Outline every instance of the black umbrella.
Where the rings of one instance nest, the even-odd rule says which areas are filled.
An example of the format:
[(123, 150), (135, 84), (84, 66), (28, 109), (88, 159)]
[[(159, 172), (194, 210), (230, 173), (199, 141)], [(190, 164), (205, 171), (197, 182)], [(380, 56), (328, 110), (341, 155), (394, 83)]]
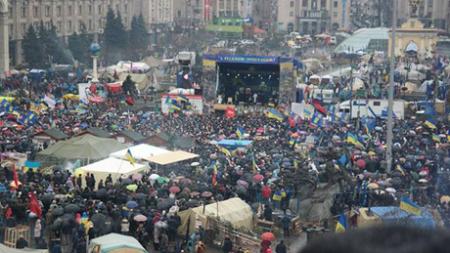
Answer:
[(80, 207), (78, 205), (74, 204), (69, 204), (65, 206), (64, 209), (65, 213), (75, 213), (79, 211), (80, 209)]
[(128, 178), (124, 179), (122, 179), (122, 185), (127, 185), (132, 183), (132, 180)]
[(107, 195), (107, 190), (103, 188), (104, 189), (99, 189), (96, 193), (96, 197), (99, 199), (105, 199), (103, 198), (107, 197), (108, 193)]
[(52, 215), (55, 216), (60, 216), (64, 214), (64, 209), (62, 207), (58, 207), (52, 210)]
[(157, 208), (161, 210), (170, 208), (172, 206), (175, 204), (175, 199), (169, 198), (165, 198), (167, 199), (159, 199), (157, 206)]
[(95, 228), (96, 226), (96, 229), (100, 229), (103, 226), (105, 226), (107, 217), (103, 214), (101, 213), (97, 213), (93, 215), (92, 214), (91, 220), (94, 225)]

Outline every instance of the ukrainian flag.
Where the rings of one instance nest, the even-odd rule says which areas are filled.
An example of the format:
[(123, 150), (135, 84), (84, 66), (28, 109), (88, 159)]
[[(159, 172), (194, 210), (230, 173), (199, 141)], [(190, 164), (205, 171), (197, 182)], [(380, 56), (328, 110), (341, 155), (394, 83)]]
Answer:
[(400, 209), (412, 214), (419, 216), (421, 215), (421, 211), (418, 205), (411, 200), (407, 197), (402, 197), (401, 200), (400, 205)]
[(447, 141), (450, 142), (450, 135), (447, 135)]
[(255, 172), (256, 174), (257, 170), (259, 170), (259, 167), (258, 167), (254, 157), (253, 155), (252, 162), (252, 170), (254, 174)]
[(337, 222), (335, 230), (336, 233), (342, 233), (346, 231), (347, 227), (347, 218), (345, 214), (341, 214)]
[(171, 104), (171, 108), (169, 108), (173, 111), (181, 111), (181, 107), (176, 104)]
[(424, 122), (424, 125), (430, 129), (434, 130), (435, 129), (437, 128), (435, 124), (428, 120)]
[(134, 165), (136, 162), (136, 161), (132, 154), (130, 149), (128, 149), (125, 155), (125, 159), (128, 161), (134, 166)]
[(358, 147), (364, 147), (364, 145), (360, 142), (356, 136), (350, 133), (348, 133), (346, 141), (348, 141), (346, 142), (354, 145)]
[(236, 133), (237, 137), (240, 139), (242, 139), (243, 135), (245, 134), (244, 129), (240, 128), (237, 128)]
[(189, 100), (186, 96), (185, 96), (181, 94), (177, 96), (176, 100), (178, 101), (185, 102), (185, 103), (190, 101)]
[(432, 140), (437, 143), (440, 143), (441, 141), (440, 136), (436, 134), (432, 134)]
[(231, 157), (231, 152), (227, 149), (223, 147), (220, 147), (220, 151), (228, 157)]
[(0, 111), (9, 112), (11, 112), (13, 109), (12, 105), (5, 99), (4, 99), (0, 101)]
[(280, 122), (282, 122), (284, 118), (284, 116), (277, 110), (272, 108), (268, 110), (267, 117), (269, 118), (274, 119)]

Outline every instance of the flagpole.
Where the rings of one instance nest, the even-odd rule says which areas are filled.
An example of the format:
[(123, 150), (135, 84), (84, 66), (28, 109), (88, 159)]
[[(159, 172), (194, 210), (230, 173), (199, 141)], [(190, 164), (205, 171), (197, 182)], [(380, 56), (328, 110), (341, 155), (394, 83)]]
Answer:
[(390, 74), (390, 80), (388, 92), (388, 110), (387, 129), (386, 152), (386, 160), (387, 166), (386, 171), (390, 173), (392, 166), (392, 154), (393, 132), (393, 119), (394, 89), (395, 55), (396, 37), (397, 15), (397, 0), (393, 0), (393, 6), (392, 29), (391, 37)]

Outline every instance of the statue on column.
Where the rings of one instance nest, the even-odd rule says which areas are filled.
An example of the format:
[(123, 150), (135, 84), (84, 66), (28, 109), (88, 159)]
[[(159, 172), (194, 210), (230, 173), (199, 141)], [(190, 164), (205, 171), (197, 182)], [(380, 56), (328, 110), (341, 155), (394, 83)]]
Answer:
[(421, 0), (409, 0), (410, 10), (411, 13), (410, 14), (412, 18), (416, 18), (418, 15), (418, 9), (419, 5), (421, 2)]

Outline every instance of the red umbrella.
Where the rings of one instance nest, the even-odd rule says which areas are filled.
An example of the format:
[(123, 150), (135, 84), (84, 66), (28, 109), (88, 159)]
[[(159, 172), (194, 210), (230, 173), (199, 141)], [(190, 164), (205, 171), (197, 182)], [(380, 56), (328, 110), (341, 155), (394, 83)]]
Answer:
[(273, 233), (271, 232), (266, 232), (261, 235), (261, 239), (264, 241), (274, 241), (276, 239)]
[(322, 114), (325, 115), (327, 114), (327, 110), (326, 109), (319, 100), (315, 99), (313, 99), (312, 102), (312, 104), (317, 111)]
[(133, 219), (137, 222), (143, 222), (147, 221), (147, 217), (141, 214), (139, 214), (135, 216), (134, 217)]
[(356, 161), (356, 165), (361, 169), (364, 169), (366, 166), (366, 161), (362, 159), (360, 159)]
[(180, 188), (177, 186), (172, 186), (172, 188), (171, 186), (169, 190), (171, 193), (175, 193), (175, 194), (179, 192), (180, 192)]
[(257, 174), (253, 176), (253, 180), (256, 182), (261, 182), (264, 178), (264, 176), (260, 174)]

